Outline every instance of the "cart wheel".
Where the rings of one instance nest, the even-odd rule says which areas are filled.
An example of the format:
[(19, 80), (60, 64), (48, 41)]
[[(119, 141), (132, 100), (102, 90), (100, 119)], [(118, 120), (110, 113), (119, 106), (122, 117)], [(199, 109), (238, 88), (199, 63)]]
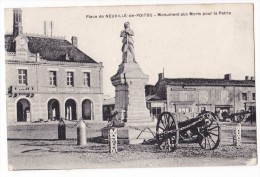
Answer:
[(168, 112), (164, 112), (160, 114), (158, 120), (157, 119), (156, 133), (156, 137), (157, 143), (161, 149), (169, 151), (173, 151), (176, 150), (178, 144), (179, 138), (179, 134), (177, 120), (175, 116)]
[(211, 150), (213, 150), (217, 148), (220, 142), (220, 127), (217, 119), (214, 113), (210, 112), (206, 112), (201, 114), (205, 119), (205, 124), (203, 127), (199, 127), (198, 130), (200, 135), (199, 140), (199, 145), (200, 145), (202, 149)]

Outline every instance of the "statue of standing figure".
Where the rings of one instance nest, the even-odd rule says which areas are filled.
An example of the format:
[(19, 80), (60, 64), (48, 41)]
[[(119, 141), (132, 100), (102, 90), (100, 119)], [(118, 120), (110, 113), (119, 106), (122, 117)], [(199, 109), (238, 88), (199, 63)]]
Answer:
[(124, 26), (125, 29), (121, 31), (120, 37), (123, 37), (122, 44), (123, 42), (122, 50), (121, 48), (123, 55), (122, 54), (123, 62), (124, 63), (135, 62), (136, 64), (134, 49), (134, 40), (132, 36), (134, 36), (134, 33), (132, 29), (130, 29), (130, 23), (125, 21)]

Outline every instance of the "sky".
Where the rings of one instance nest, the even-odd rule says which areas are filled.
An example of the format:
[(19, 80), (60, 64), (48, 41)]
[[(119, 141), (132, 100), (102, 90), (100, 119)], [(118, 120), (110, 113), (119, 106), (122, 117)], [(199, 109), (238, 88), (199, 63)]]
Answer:
[[(162, 72), (164, 67), (165, 77), (170, 78), (223, 78), (224, 74), (231, 73), (232, 79), (243, 79), (247, 76), (254, 76), (254, 57), (253, 24), (253, 6), (249, 4), (245, 5), (240, 4), (226, 5), (175, 5), (147, 6), (87, 7), (43, 8), (22, 8), (23, 28), (23, 32), (43, 34), (44, 30), (43, 20), (50, 20), (54, 21), (54, 36), (64, 36), (69, 42), (72, 36), (78, 36), (78, 48), (98, 62), (103, 62), (104, 70), (104, 94), (114, 96), (115, 92), (114, 88), (111, 83), (110, 77), (117, 73), (118, 66), (122, 61), (122, 55), (121, 51), (122, 41), (120, 37), (120, 32), (123, 28), (124, 22), (128, 21), (134, 33), (136, 59), (145, 74), (149, 75), (149, 84), (155, 84), (158, 79), (158, 73)], [(5, 9), (5, 32), (12, 32), (12, 9)], [(173, 16), (158, 16), (158, 13), (170, 14)], [(127, 17), (112, 17), (113, 15), (122, 16), (126, 13)], [(190, 12), (197, 14), (190, 16)], [(129, 14), (136, 15), (129, 18)], [(98, 18), (90, 18), (90, 16), (95, 16)], [(105, 18), (109, 14), (111, 18)], [(181, 12), (185, 15), (181, 17)]]

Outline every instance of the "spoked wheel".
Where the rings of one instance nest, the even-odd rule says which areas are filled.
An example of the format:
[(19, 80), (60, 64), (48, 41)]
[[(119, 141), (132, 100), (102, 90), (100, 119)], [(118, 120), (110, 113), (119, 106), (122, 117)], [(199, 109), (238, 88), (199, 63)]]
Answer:
[(198, 130), (200, 135), (199, 138), (199, 145), (200, 145), (202, 149), (210, 150), (214, 150), (215, 149), (219, 146), (220, 140), (220, 127), (217, 119), (214, 113), (210, 112), (206, 112), (199, 115), (204, 117), (205, 124), (203, 127), (199, 127)]
[(176, 150), (179, 140), (179, 132), (177, 131), (178, 129), (177, 120), (175, 116), (168, 112), (164, 112), (160, 114), (158, 120), (157, 119), (156, 134), (156, 139), (159, 146), (162, 150), (172, 151)]

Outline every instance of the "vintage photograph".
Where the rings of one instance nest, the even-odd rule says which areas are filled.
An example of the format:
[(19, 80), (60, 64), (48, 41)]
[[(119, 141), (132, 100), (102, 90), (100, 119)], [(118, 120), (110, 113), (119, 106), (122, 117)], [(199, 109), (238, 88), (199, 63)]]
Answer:
[(194, 167), (217, 166), (257, 166), (257, 139), (255, 67), (254, 18), (254, 3), (237, 4), (151, 5), (120, 6), (4, 8), (5, 74), (8, 170), (13, 171), (25, 170), (127, 168)]

